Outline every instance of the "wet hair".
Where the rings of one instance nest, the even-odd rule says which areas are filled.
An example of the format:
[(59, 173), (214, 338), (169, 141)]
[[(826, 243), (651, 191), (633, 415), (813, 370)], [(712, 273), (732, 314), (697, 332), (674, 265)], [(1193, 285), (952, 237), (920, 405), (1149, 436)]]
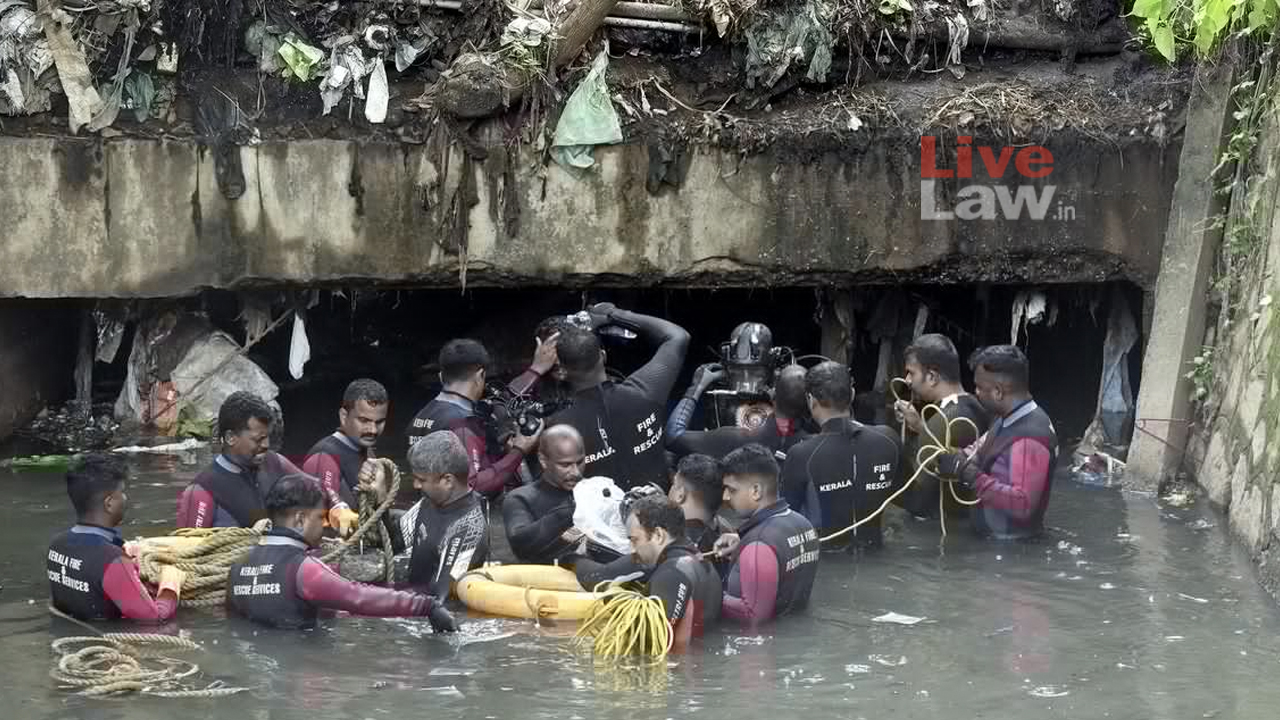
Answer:
[(969, 363), (972, 370), (976, 371), (980, 368), (986, 372), (997, 376), (1014, 391), (1025, 391), (1029, 389), (1030, 379), (1029, 360), (1020, 349), (1012, 345), (995, 345), (979, 349), (970, 358)]
[(456, 382), (464, 380), (481, 368), (487, 368), (490, 363), (490, 357), (485, 347), (479, 341), (464, 338), (451, 340), (441, 349), (438, 358), (442, 380), (446, 383)]
[(638, 499), (632, 506), (631, 515), (640, 527), (651, 534), (659, 528), (664, 529), (673, 539), (680, 539), (686, 535), (684, 514), (680, 506), (662, 494), (653, 494)]
[(576, 327), (566, 327), (557, 341), (557, 355), (560, 365), (571, 375), (582, 375), (592, 371), (597, 367), (600, 361), (601, 344), (598, 337), (592, 332)]
[(709, 455), (695, 453), (683, 457), (677, 465), (676, 474), (681, 477), (684, 484), (704, 507), (714, 513), (720, 507), (723, 497), (723, 470), (720, 462)]
[(324, 507), (326, 502), (324, 493), (319, 482), (315, 477), (305, 474), (294, 473), (282, 477), (273, 484), (265, 497), (264, 506), (269, 516), (274, 519), (292, 510), (300, 508), (309, 510)]
[(844, 364), (833, 361), (825, 361), (808, 370), (805, 380), (805, 391), (826, 408), (846, 409), (851, 408), (853, 397), (849, 368)]
[(374, 380), (366, 378), (362, 378), (352, 381), (346, 388), (342, 399), (341, 408), (348, 410), (354, 409), (358, 401), (363, 401), (372, 406), (386, 405), (390, 400), (385, 386)]
[(721, 461), (724, 476), (744, 477), (749, 476), (759, 479), (767, 492), (777, 494), (779, 469), (773, 451), (761, 444), (753, 443), (730, 452)]
[(807, 415), (806, 390), (806, 373), (803, 367), (799, 365), (788, 365), (779, 372), (775, 383), (774, 396), (774, 403), (777, 411), (781, 412), (783, 416), (792, 419), (802, 418)]
[(421, 438), (409, 449), (408, 458), (412, 472), (424, 474), (451, 474), (465, 482), (470, 470), (470, 461), (464, 445), (455, 433), (449, 430), (438, 430)]
[(247, 430), (251, 421), (255, 419), (269, 426), (273, 424), (276, 412), (269, 403), (260, 397), (247, 391), (237, 391), (228, 396), (224, 401), (219, 410), (217, 427), (219, 438), (228, 432), (237, 433)]
[(555, 315), (544, 319), (539, 323), (535, 329), (535, 336), (544, 341), (552, 335), (558, 332), (563, 333), (567, 328), (572, 327), (564, 315)]
[(122, 488), (127, 478), (127, 472), (123, 461), (119, 458), (103, 453), (92, 453), (85, 456), (66, 473), (67, 492), (78, 517), (85, 517), (107, 495)]
[(933, 371), (945, 382), (960, 382), (960, 361), (958, 352), (952, 341), (943, 334), (922, 334), (904, 350), (904, 359), (913, 360), (925, 371)]

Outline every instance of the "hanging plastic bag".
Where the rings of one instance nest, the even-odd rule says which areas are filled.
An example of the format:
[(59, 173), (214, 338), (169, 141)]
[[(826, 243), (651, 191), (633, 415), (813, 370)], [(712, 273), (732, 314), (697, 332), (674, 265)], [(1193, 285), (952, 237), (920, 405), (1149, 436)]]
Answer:
[(292, 377), (296, 380), (302, 378), (304, 365), (309, 361), (311, 354), (309, 340), (306, 333), (304, 321), (299, 313), (295, 311), (289, 355), (289, 370)]
[(622, 521), (620, 506), (625, 493), (609, 478), (600, 476), (583, 479), (573, 489), (575, 505), (574, 526), (592, 541), (622, 554), (630, 554), (632, 550), (625, 526)]
[(608, 60), (607, 50), (597, 55), (589, 72), (570, 97), (558, 121), (552, 146), (555, 158), (560, 164), (583, 168), (588, 168), (594, 165), (592, 150), (596, 145), (621, 143), (623, 138), (618, 116), (612, 104), (605, 79)]

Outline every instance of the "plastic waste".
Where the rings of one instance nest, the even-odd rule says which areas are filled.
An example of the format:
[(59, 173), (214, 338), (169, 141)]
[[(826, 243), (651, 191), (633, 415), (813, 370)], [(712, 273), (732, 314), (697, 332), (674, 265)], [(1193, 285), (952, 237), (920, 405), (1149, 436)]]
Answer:
[(558, 121), (552, 146), (555, 159), (559, 164), (587, 169), (595, 164), (592, 155), (593, 146), (604, 144), (616, 144), (623, 140), (619, 119), (609, 94), (605, 78), (608, 61), (607, 48), (596, 57), (589, 72), (570, 97)]
[(757, 82), (764, 87), (771, 87), (786, 74), (793, 64), (802, 64), (807, 60), (806, 79), (817, 82), (824, 82), (830, 69), (835, 38), (829, 29), (834, 26), (835, 4), (826, 0), (809, 0), (803, 4), (782, 10), (770, 9), (758, 12), (754, 20), (744, 30), (747, 40), (746, 70), (748, 87), (755, 88)]
[(389, 101), (389, 89), (384, 60), (380, 56), (373, 59), (365, 108), (365, 117), (371, 124), (382, 124), (386, 119)]
[(311, 357), (311, 352), (304, 321), (299, 313), (295, 312), (293, 322), (292, 335), (289, 353), (289, 372), (295, 380), (302, 378), (304, 367)]
[(611, 479), (601, 475), (581, 480), (573, 489), (575, 505), (574, 526), (594, 542), (622, 554), (631, 554), (632, 547), (621, 517), (621, 503), (625, 493)]
[(291, 73), (299, 80), (305, 82), (311, 80), (314, 75), (314, 70), (324, 59), (323, 51), (300, 40), (292, 35), (287, 35), (282, 41), (277, 52)]

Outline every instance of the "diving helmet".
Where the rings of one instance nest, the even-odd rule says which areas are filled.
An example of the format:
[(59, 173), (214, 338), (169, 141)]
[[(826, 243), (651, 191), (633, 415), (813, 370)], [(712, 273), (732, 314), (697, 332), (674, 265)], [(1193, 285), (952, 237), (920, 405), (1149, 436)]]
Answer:
[(773, 374), (772, 333), (768, 327), (759, 322), (744, 322), (734, 329), (729, 340), (721, 345), (721, 360), (726, 372), (730, 390), (740, 395), (767, 397)]

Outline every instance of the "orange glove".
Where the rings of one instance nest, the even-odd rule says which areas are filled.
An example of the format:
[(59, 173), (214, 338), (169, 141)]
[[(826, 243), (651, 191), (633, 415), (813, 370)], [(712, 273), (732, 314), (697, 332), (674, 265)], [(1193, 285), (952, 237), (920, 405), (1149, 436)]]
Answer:
[(359, 514), (345, 507), (331, 509), (328, 514), (328, 520), (330, 527), (338, 529), (340, 535), (345, 538), (359, 525)]
[(168, 591), (174, 593), (175, 599), (180, 597), (181, 587), (187, 576), (186, 572), (174, 566), (164, 566), (161, 570), (159, 586), (160, 594)]

